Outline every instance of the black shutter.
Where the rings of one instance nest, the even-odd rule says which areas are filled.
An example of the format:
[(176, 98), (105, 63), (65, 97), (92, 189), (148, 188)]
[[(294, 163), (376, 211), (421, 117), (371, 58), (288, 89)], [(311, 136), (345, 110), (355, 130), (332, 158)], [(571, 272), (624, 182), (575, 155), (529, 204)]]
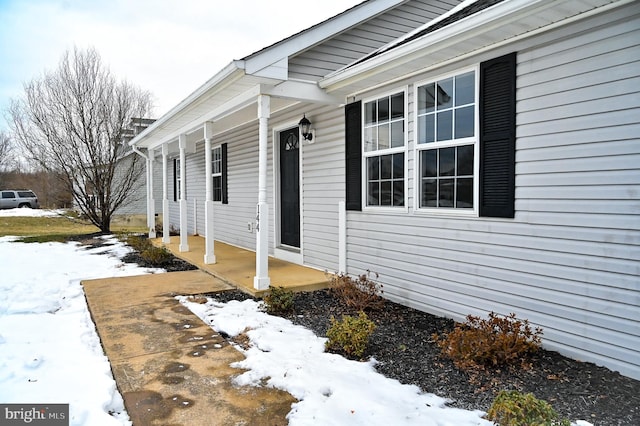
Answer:
[(221, 180), (222, 202), (224, 204), (228, 204), (227, 176), (227, 144), (225, 143), (221, 145), (221, 159), (222, 163), (221, 165), (222, 171), (221, 169), (222, 175)]
[(178, 201), (178, 197), (177, 178), (177, 159), (173, 159), (173, 184), (174, 194), (173, 199), (174, 197), (174, 201)]
[(346, 153), (346, 210), (362, 211), (362, 150), (361, 146), (362, 142), (362, 137), (361, 100), (345, 105), (345, 131)]
[(480, 216), (513, 218), (515, 213), (515, 154), (516, 52), (480, 64), (480, 103), (479, 107), (480, 123), (480, 172), (479, 183), (480, 197), (479, 210)]

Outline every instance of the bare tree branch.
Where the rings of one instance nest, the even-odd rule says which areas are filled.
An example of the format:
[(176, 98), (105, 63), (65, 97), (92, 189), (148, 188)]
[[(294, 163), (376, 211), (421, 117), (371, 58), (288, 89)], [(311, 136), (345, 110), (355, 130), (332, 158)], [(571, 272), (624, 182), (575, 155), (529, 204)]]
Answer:
[(13, 163), (14, 157), (14, 152), (13, 148), (12, 141), (9, 135), (4, 132), (0, 131), (0, 171), (5, 171)]
[(56, 70), (24, 84), (24, 98), (12, 101), (9, 110), (14, 137), (30, 158), (46, 170), (55, 172), (62, 176), (74, 198), (77, 208), (103, 231), (109, 231), (111, 218), (115, 211), (132, 197), (134, 185), (143, 172), (142, 161), (135, 155), (123, 162), (127, 147), (122, 143), (123, 133), (128, 127), (132, 118), (147, 117), (151, 109), (151, 94), (123, 81), (118, 81), (102, 63), (100, 56), (94, 49), (82, 50), (76, 48), (71, 52), (67, 51), (63, 56)]

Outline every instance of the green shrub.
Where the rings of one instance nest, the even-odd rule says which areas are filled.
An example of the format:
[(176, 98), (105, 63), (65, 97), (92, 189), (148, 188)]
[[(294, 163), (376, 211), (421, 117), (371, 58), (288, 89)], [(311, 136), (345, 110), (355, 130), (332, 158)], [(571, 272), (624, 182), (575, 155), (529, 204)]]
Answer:
[(370, 278), (373, 274), (377, 280), (378, 275), (367, 270), (367, 273), (360, 275), (356, 278), (343, 274), (335, 274), (330, 277), (330, 289), (345, 305), (357, 311), (372, 310), (381, 309), (384, 305), (383, 290), (383, 286)]
[(147, 237), (143, 235), (131, 234), (125, 234), (122, 240), (135, 250), (141, 253), (146, 250), (153, 246)]
[(153, 265), (158, 266), (162, 266), (167, 264), (171, 262), (173, 258), (172, 254), (168, 250), (163, 247), (156, 247), (152, 245), (141, 252), (140, 251), (140, 256), (147, 262)]
[(515, 391), (501, 391), (494, 400), (487, 414), (488, 419), (495, 422), (501, 426), (570, 426), (570, 421), (566, 419), (561, 419), (558, 414), (546, 401), (537, 399), (533, 394), (529, 393), (525, 394)]
[(337, 321), (332, 315), (331, 320), (331, 325), (327, 332), (328, 340), (325, 345), (327, 349), (342, 349), (346, 353), (350, 355), (362, 356), (368, 343), (370, 335), (372, 334), (376, 327), (373, 321), (369, 320), (366, 314), (360, 310), (358, 317), (344, 316), (341, 321)]
[(282, 287), (271, 287), (270, 291), (263, 298), (266, 308), (266, 312), (270, 314), (285, 314), (294, 311), (294, 294), (293, 292)]
[(491, 311), (487, 320), (472, 315), (467, 316), (467, 323), (463, 325), (457, 324), (454, 330), (441, 336), (434, 333), (432, 337), (441, 349), (443, 355), (453, 360), (459, 368), (466, 369), (488, 367), (495, 367), (513, 364), (519, 360), (524, 367), (526, 357), (540, 349), (542, 331), (539, 327), (534, 330), (530, 327), (528, 320), (517, 320), (514, 313), (507, 316), (499, 316)]

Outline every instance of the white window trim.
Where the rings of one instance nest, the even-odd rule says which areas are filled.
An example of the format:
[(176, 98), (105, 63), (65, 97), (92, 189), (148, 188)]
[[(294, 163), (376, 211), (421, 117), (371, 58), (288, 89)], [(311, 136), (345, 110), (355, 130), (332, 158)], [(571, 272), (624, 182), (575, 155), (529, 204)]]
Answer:
[[(445, 74), (437, 75), (431, 78), (421, 80), (414, 83), (413, 92), (414, 100), (413, 111), (414, 159), (414, 169), (413, 173), (414, 185), (413, 192), (414, 198), (413, 209), (414, 213), (435, 216), (479, 217), (479, 174), (480, 158), (479, 147), (480, 132), (479, 125), (480, 121), (479, 112), (480, 99), (479, 94), (479, 64), (470, 67), (462, 68)], [(424, 85), (466, 73), (475, 70), (475, 76), (474, 137), (440, 142), (436, 141), (425, 144), (418, 144), (418, 88)], [(474, 156), (473, 209), (434, 207), (420, 207), (421, 199), (421, 163), (420, 152), (426, 150), (471, 144), (472, 141), (474, 146)]]
[[(361, 126), (362, 133), (360, 147), (361, 145), (361, 166), (362, 186), (361, 190), (362, 196), (362, 211), (388, 214), (408, 213), (409, 209), (408, 203), (409, 197), (409, 189), (408, 180), (409, 176), (408, 163), (408, 143), (409, 123), (408, 96), (409, 90), (408, 86), (401, 86), (403, 87), (375, 94), (361, 100), (362, 103)], [(404, 143), (402, 147), (389, 148), (382, 150), (365, 152), (365, 123), (366, 115), (365, 108), (367, 103), (380, 98), (394, 95), (399, 93), (404, 93)], [(368, 197), (367, 162), (367, 158), (377, 156), (375, 157), (395, 153), (404, 153), (404, 206), (370, 206), (367, 202)]]
[[(212, 183), (212, 193), (213, 191), (213, 178), (216, 177), (220, 177), (222, 180), (222, 143), (211, 148), (212, 154), (211, 156), (212, 160), (212, 173), (210, 177), (212, 180), (211, 185)], [(214, 173), (213, 170), (214, 154), (213, 154), (215, 150), (220, 150), (220, 172), (218, 173)], [(214, 194), (212, 194), (212, 198), (213, 202), (218, 204), (222, 204), (222, 191), (220, 200), (215, 200), (214, 198)]]

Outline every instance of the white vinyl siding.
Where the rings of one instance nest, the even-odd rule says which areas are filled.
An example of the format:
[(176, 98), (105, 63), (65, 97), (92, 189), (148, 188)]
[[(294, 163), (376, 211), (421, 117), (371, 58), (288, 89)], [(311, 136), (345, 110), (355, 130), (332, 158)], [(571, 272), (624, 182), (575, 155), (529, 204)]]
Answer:
[[(640, 17), (627, 8), (520, 42), (512, 48), (518, 52), (516, 175), (516, 214), (514, 219), (447, 217), (421, 213), (393, 214), (348, 212), (348, 271), (356, 275), (370, 268), (379, 274), (388, 298), (431, 312), (462, 320), (468, 314), (485, 315), (492, 310), (504, 314), (512, 312), (544, 328), (544, 345), (579, 359), (596, 362), (640, 379), (640, 221), (640, 87), (637, 74), (640, 67)], [(492, 56), (485, 52), (481, 61), (510, 52), (508, 45)], [(409, 176), (414, 176), (415, 161), (409, 160)], [(431, 75), (419, 76), (420, 81), (438, 76), (438, 70)], [(413, 136), (409, 134), (409, 149), (413, 149)], [(410, 89), (409, 112), (413, 109)], [(451, 65), (444, 71), (456, 72)], [(467, 59), (460, 69), (471, 64)], [(415, 208), (415, 200), (408, 201)]]
[(302, 163), (303, 177), (301, 186), (303, 201), (303, 252), (305, 265), (334, 272), (338, 270), (338, 202), (344, 199), (345, 176), (344, 113), (341, 108), (333, 106), (311, 111), (307, 114), (313, 122), (316, 129), (314, 144), (302, 143)]
[(419, 0), (412, 0), (397, 7), (310, 49), (294, 57), (289, 60), (289, 77), (299, 79), (315, 81), (338, 69), (355, 61), (397, 38), (415, 29), (446, 12), (459, 4), (462, 0), (441, 0), (437, 1)]
[[(303, 227), (302, 240), (304, 265), (335, 271), (338, 267), (338, 203), (344, 196), (344, 167), (336, 166), (344, 163), (344, 147), (340, 142), (345, 132), (342, 109), (331, 106), (307, 110), (319, 135), (314, 138), (314, 143), (303, 142), (301, 147), (303, 176), (301, 181), (303, 214), (302, 219)], [(229, 205), (215, 204), (215, 239), (255, 251), (255, 233), (247, 231), (247, 223), (254, 223), (257, 199), (258, 161), (256, 149), (257, 129), (249, 125), (213, 138), (228, 143), (228, 183)], [(196, 153), (186, 155), (187, 173), (188, 234), (204, 234), (204, 187), (205, 183), (204, 156), (204, 142), (196, 144)], [(275, 214), (273, 199), (273, 157), (272, 130), (285, 123), (296, 122), (300, 119), (298, 109), (282, 114), (275, 114), (270, 121), (268, 163), (268, 195), (270, 228), (269, 237), (269, 253), (273, 254)], [(179, 206), (177, 202), (170, 201), (170, 223), (179, 228)], [(194, 201), (197, 214), (197, 228), (194, 228)]]

